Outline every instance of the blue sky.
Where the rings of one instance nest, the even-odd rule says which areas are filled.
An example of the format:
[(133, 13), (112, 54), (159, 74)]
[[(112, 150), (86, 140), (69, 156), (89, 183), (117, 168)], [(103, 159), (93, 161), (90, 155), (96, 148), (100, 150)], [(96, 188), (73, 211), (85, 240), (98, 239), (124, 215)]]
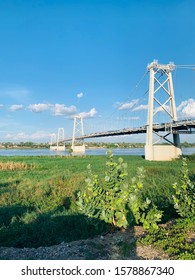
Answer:
[[(84, 129), (86, 133), (94, 131), (110, 130), (131, 126), (139, 126), (146, 123), (146, 111), (148, 82), (149, 76), (144, 75), (147, 71), (147, 64), (156, 59), (164, 65), (172, 61), (177, 65), (195, 64), (194, 52), (195, 48), (195, 2), (178, 0), (167, 1), (121, 0), (90, 0), (0, 0), (0, 137), (0, 141), (35, 141), (42, 142), (49, 141), (51, 133), (57, 133), (58, 127), (64, 127), (66, 136), (72, 135), (73, 121), (73, 114), (81, 114), (84, 118)], [(177, 107), (180, 118), (195, 118), (195, 70), (189, 70), (177, 69), (173, 74)], [(128, 141), (144, 142), (145, 136), (129, 136)], [(193, 141), (192, 136), (182, 136), (184, 140)]]

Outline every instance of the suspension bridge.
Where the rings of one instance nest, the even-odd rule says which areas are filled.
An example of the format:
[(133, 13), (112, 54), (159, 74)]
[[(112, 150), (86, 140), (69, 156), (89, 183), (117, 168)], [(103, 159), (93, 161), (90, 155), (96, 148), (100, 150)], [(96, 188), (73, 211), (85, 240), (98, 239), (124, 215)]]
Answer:
[[(194, 134), (195, 132), (195, 120), (184, 120), (180, 121), (177, 121), (172, 123), (168, 123), (154, 124), (153, 127), (153, 132), (157, 134), (159, 132), (166, 132), (170, 134), (172, 133), (175, 134)], [(135, 134), (146, 133), (147, 131), (147, 125), (146, 125), (135, 128), (126, 128), (117, 130), (101, 132), (93, 133), (84, 135), (80, 135), (82, 136), (76, 138), (75, 140), (81, 140), (95, 138), (104, 137), (115, 136), (119, 136)], [(67, 142), (72, 141), (72, 138), (68, 138), (63, 140)], [(165, 138), (165, 135), (161, 137)]]
[[(65, 142), (72, 141), (72, 149), (74, 153), (85, 153), (85, 147), (84, 140), (87, 139), (114, 136), (118, 136), (144, 133), (146, 134), (145, 155), (145, 160), (171, 160), (177, 158), (182, 154), (180, 142), (180, 134), (191, 134), (195, 133), (195, 120), (178, 120), (175, 99), (172, 77), (172, 72), (176, 67), (171, 61), (168, 65), (160, 64), (155, 59), (152, 63), (148, 64), (147, 71), (150, 75), (148, 95), (148, 99), (147, 112), (148, 110), (147, 122), (145, 125), (137, 127), (132, 127), (120, 129), (84, 134), (83, 121), (82, 116), (78, 115), (74, 116), (73, 137), (65, 139), (63, 129), (58, 129), (58, 139), (51, 141), (51, 149), (61, 150), (65, 150)], [(159, 112), (163, 112), (169, 120), (168, 122), (159, 123), (155, 123), (155, 117)], [(177, 66), (186, 69), (191, 69), (195, 70), (195, 65), (192, 66), (184, 65)], [(166, 145), (162, 143), (162, 141), (166, 142)]]

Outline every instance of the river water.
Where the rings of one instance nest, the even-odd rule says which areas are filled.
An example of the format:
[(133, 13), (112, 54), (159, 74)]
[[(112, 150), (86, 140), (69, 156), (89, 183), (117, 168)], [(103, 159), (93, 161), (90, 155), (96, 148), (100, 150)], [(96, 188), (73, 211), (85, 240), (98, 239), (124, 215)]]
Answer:
[[(64, 155), (68, 155), (68, 151), (63, 152), (57, 151), (51, 151), (48, 149), (0, 149), (0, 156), (49, 156)], [(140, 155), (140, 156), (144, 155), (144, 148), (133, 148), (125, 149), (119, 148), (117, 149), (113, 149), (112, 151), (114, 155), (121, 155), (119, 156), (126, 155)], [(104, 148), (98, 149), (92, 148), (94, 149), (86, 149), (86, 155), (106, 155), (107, 150), (109, 149)], [(195, 148), (183, 148), (182, 150), (182, 154), (184, 155), (188, 155), (195, 154)]]

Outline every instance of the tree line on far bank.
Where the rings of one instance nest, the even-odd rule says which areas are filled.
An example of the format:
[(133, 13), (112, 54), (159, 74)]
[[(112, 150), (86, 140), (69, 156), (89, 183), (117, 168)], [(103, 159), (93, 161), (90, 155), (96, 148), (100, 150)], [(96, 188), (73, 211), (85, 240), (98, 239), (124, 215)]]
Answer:
[[(108, 142), (85, 142), (86, 148), (105, 148), (110, 149), (121, 148), (125, 149), (126, 148), (143, 148), (145, 144), (146, 143), (134, 143), (120, 142), (116, 143)], [(17, 148), (22, 149), (22, 148), (39, 149), (47, 149), (50, 147), (50, 143), (37, 143), (29, 141), (25, 142), (16, 142), (18, 143), (10, 142), (4, 142), (0, 143), (0, 148), (4, 149), (13, 149)], [(188, 148), (195, 147), (195, 143), (189, 143), (185, 141), (186, 142), (181, 143), (181, 146), (184, 148)], [(70, 149), (71, 144), (70, 143), (66, 143), (67, 150), (69, 147)], [(162, 143), (165, 144), (167, 143)]]

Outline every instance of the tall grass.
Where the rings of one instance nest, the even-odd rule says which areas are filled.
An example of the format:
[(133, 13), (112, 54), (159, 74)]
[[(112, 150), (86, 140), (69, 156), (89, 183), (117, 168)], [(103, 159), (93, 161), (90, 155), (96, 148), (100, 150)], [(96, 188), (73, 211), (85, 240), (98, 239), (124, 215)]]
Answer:
[(0, 170), (4, 171), (9, 170), (11, 171), (16, 170), (25, 170), (34, 168), (35, 167), (31, 164), (32, 165), (29, 165), (24, 162), (20, 162), (8, 161), (6, 162), (0, 162)]

